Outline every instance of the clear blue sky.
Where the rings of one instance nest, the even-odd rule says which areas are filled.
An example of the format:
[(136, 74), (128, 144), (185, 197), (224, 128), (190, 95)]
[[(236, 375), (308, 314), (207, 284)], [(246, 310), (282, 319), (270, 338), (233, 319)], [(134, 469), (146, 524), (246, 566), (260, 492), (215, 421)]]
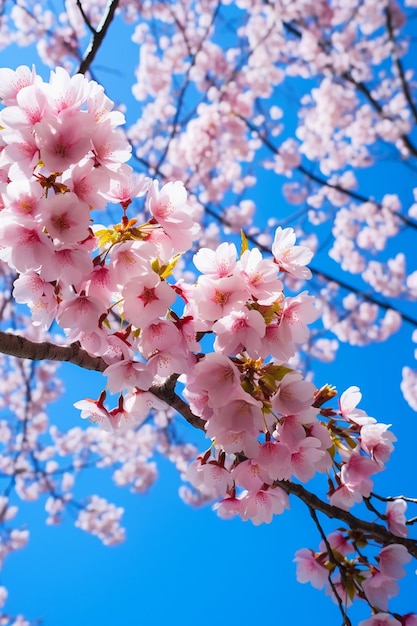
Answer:
[[(45, 626), (111, 626), (115, 625), (152, 626), (207, 626), (212, 623), (271, 626), (294, 624), (333, 626), (341, 623), (339, 611), (334, 604), (308, 585), (298, 585), (295, 580), (294, 552), (302, 546), (317, 547), (319, 539), (303, 506), (292, 502), (291, 511), (275, 518), (272, 524), (259, 527), (237, 520), (221, 521), (209, 507), (197, 510), (188, 507), (178, 498), (179, 476), (166, 460), (160, 460), (160, 479), (146, 496), (137, 496), (113, 486), (108, 472), (91, 470), (82, 480), (79, 489), (80, 496), (96, 492), (125, 508), (124, 524), (127, 530), (127, 541), (118, 547), (104, 548), (97, 539), (75, 528), (69, 518), (59, 527), (46, 527), (46, 515), (40, 503), (22, 505), (18, 520), (29, 527), (31, 533), (28, 547), (8, 558), (0, 575), (0, 582), (9, 588), (8, 613), (22, 613), (29, 619), (41, 618)], [(404, 401), (399, 390), (401, 366), (411, 359), (410, 329), (405, 327), (387, 343), (359, 349), (342, 345), (336, 364), (316, 364), (316, 384), (333, 383), (341, 391), (351, 384), (359, 385), (363, 393), (363, 408), (382, 422), (391, 424), (398, 441), (387, 471), (376, 478), (376, 492), (415, 495), (416, 477), (415, 464), (411, 465), (417, 439), (417, 416)], [(63, 427), (80, 424), (79, 415), (71, 403), (87, 395), (93, 396), (101, 389), (99, 376), (79, 371), (73, 366), (62, 366), (68, 393), (51, 411), (54, 420)], [(415, 578), (413, 574), (400, 583), (402, 601), (390, 604), (392, 610), (417, 610)], [(0, 65), (13, 68), (22, 63), (30, 65), (37, 61), (31, 48), (0, 53)], [(106, 86), (111, 97), (120, 92), (122, 82), (103, 70), (95, 73)], [(116, 31), (119, 58), (124, 58), (133, 47)], [(97, 65), (114, 67), (114, 58), (107, 52), (98, 56)], [(353, 624), (369, 614), (363, 607), (351, 614)], [(129, 76), (127, 63), (120, 71)]]

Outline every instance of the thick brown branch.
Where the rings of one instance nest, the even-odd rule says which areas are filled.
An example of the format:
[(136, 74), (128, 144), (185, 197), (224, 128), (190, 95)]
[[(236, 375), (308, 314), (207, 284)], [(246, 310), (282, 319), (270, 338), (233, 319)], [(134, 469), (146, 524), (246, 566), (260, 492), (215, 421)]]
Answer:
[(301, 485), (285, 480), (275, 482), (287, 493), (295, 495), (310, 509), (321, 512), (331, 519), (337, 519), (345, 523), (352, 529), (359, 530), (364, 532), (383, 545), (387, 545), (395, 543), (404, 545), (408, 551), (410, 555), (417, 559), (417, 539), (406, 538), (397, 536), (381, 525), (374, 522), (369, 522), (358, 518), (349, 512), (327, 503), (323, 501), (318, 497), (307, 490)]
[[(103, 372), (109, 365), (100, 357), (91, 356), (76, 343), (66, 346), (60, 346), (47, 341), (41, 342), (34, 342), (22, 336), (0, 331), (0, 352), (11, 356), (38, 361), (47, 360), (68, 362), (88, 370)], [(181, 415), (194, 427), (204, 431), (205, 421), (193, 414), (190, 408), (182, 398), (176, 394), (174, 389), (178, 376), (174, 375), (162, 385), (154, 385), (150, 390), (155, 396), (164, 401)]]
[(120, 0), (109, 0), (108, 2), (102, 19), (91, 39), (88, 47), (85, 53), (78, 69), (78, 73), (85, 74), (94, 60), (97, 52), (104, 40), (109, 27), (113, 19)]
[(164, 401), (186, 419), (187, 422), (196, 428), (204, 431), (205, 421), (193, 414), (187, 403), (175, 393), (175, 386), (178, 376), (174, 374), (162, 385), (158, 386), (156, 385), (152, 386), (150, 390), (155, 396)]
[(89, 355), (86, 351), (82, 349), (75, 343), (68, 346), (60, 346), (47, 341), (41, 342), (34, 342), (22, 336), (0, 331), (0, 352), (19, 358), (24, 358), (37, 361), (48, 360), (69, 362), (85, 369), (103, 372), (108, 365), (102, 358)]

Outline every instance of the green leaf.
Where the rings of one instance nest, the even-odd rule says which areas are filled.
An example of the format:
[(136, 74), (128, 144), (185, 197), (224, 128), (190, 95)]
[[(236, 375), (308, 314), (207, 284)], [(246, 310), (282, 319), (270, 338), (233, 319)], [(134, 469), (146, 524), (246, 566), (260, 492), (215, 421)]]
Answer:
[(267, 371), (268, 376), (272, 376), (275, 381), (278, 382), (282, 381), (282, 380), (286, 374), (291, 373), (294, 369), (281, 365), (268, 364), (265, 368)]

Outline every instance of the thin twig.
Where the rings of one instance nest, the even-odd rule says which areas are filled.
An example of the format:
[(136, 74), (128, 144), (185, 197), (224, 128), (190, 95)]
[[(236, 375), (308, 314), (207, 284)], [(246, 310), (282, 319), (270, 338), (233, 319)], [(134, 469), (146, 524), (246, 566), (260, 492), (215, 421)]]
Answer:
[[(326, 535), (320, 523), (316, 512), (314, 508), (308, 505), (309, 512), (321, 536), (326, 548), (330, 562), (339, 569), (341, 575), (342, 583), (345, 577), (345, 574), (340, 563), (335, 559), (333, 552)], [(328, 579), (329, 583), (335, 597), (343, 618), (343, 626), (352, 626), (351, 621), (346, 612), (343, 602), (331, 577), (332, 573), (329, 570)]]
[(81, 1), (82, 0), (76, 0), (77, 7), (79, 8), (81, 14), (86, 25), (90, 31), (94, 36), (96, 35), (96, 31), (92, 25), (82, 6)]
[(413, 100), (408, 83), (405, 77), (404, 69), (400, 59), (397, 53), (395, 43), (394, 32), (391, 15), (391, 12), (388, 6), (385, 8), (385, 12), (387, 24), (387, 29), (390, 40), (392, 44), (392, 56), (398, 72), (404, 96), (409, 106), (414, 118), (415, 123), (417, 123), (417, 109), (416, 105)]
[(78, 69), (78, 73), (85, 74), (88, 70), (94, 59), (98, 50), (102, 44), (104, 40), (110, 25), (113, 20), (115, 13), (119, 3), (119, 0), (109, 0), (106, 7), (103, 17), (95, 32), (94, 30), (88, 47), (83, 57)]

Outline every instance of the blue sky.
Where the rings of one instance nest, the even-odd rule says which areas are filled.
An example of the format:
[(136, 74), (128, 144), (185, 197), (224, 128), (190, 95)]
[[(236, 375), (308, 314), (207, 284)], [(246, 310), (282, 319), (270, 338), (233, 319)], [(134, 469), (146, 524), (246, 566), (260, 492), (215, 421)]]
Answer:
[[(179, 476), (167, 460), (160, 459), (160, 479), (144, 497), (113, 486), (109, 472), (90, 470), (82, 479), (79, 489), (84, 495), (95, 491), (126, 509), (124, 519), (128, 539), (124, 544), (110, 548), (102, 546), (98, 540), (75, 528), (68, 516), (60, 527), (47, 527), (44, 523), (46, 516), (41, 503), (22, 504), (18, 520), (29, 527), (31, 533), (29, 546), (9, 557), (0, 576), (0, 582), (9, 588), (7, 611), (13, 614), (21, 612), (30, 620), (40, 618), (45, 626), (111, 626), (115, 625), (162, 626), (167, 624), (187, 626), (205, 626), (217, 621), (226, 624), (276, 626), (289, 623), (334, 626), (342, 621), (336, 605), (308, 585), (298, 585), (295, 580), (294, 552), (302, 546), (317, 547), (319, 538), (301, 504), (291, 502), (291, 511), (274, 519), (272, 524), (258, 527), (237, 520), (221, 521), (209, 507), (197, 510), (189, 508), (178, 498)], [(336, 363), (314, 365), (316, 386), (333, 383), (341, 392), (350, 385), (358, 385), (363, 393), (362, 407), (381, 422), (391, 424), (398, 441), (387, 471), (375, 478), (375, 491), (390, 494), (415, 495), (416, 473), (412, 463), (417, 435), (417, 419), (398, 390), (403, 362), (410, 362), (413, 350), (410, 328), (405, 327), (385, 343), (358, 349), (342, 345)], [(101, 377), (66, 365), (62, 369), (67, 390), (62, 400), (51, 408), (51, 418), (64, 427), (80, 424), (79, 414), (71, 404), (87, 395), (93, 397), (101, 390)], [(401, 596), (389, 606), (400, 611), (416, 610), (414, 567), (409, 567), (410, 576), (400, 583)], [(9, 49), (0, 54), (0, 65), (13, 68), (22, 63), (30, 65), (37, 62), (32, 49)], [(102, 80), (112, 98), (127, 88), (125, 82), (104, 69), (96, 72), (97, 78)], [(133, 49), (126, 37), (113, 30), (113, 46), (116, 41), (123, 58)], [(366, 608), (361, 606), (350, 613), (353, 624), (368, 615)], [(97, 58), (97, 67), (114, 64), (114, 59), (105, 52)], [(333, 269), (332, 261), (328, 261), (323, 269)], [(130, 74), (126, 65), (121, 71), (126, 77)], [(370, 173), (369, 185), (377, 184)]]

